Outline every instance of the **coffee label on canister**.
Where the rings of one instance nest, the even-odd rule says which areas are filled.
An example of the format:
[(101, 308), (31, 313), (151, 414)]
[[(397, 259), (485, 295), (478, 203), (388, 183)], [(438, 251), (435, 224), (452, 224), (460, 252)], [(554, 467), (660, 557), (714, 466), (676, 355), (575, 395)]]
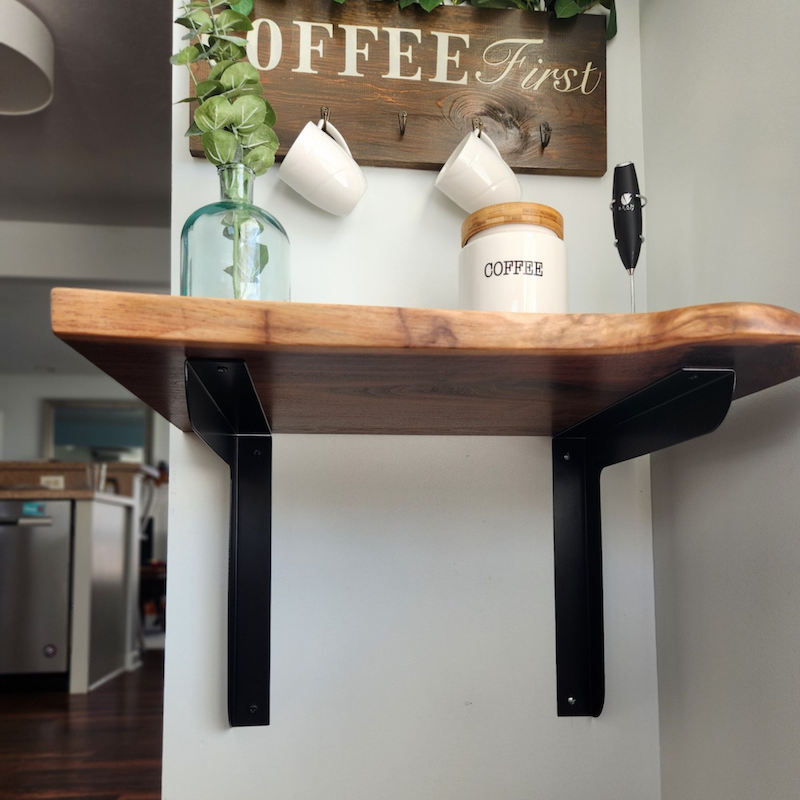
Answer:
[(566, 249), (560, 237), (536, 229), (507, 231), (499, 227), (484, 235), (472, 238), (463, 249), (459, 261), (459, 296), (461, 308), (474, 310), (567, 313), (567, 276)]
[(484, 268), (484, 274), (486, 278), (522, 275), (539, 277), (543, 277), (544, 273), (544, 265), (542, 261), (522, 260), (488, 261)]

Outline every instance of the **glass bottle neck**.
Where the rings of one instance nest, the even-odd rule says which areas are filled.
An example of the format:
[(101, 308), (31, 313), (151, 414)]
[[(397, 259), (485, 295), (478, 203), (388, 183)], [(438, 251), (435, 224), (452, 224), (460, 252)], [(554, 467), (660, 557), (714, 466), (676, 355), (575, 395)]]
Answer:
[(253, 186), (255, 175), (251, 169), (240, 163), (240, 164), (221, 165), (218, 169), (220, 184), (221, 200), (226, 201), (242, 202), (252, 204), (253, 200)]

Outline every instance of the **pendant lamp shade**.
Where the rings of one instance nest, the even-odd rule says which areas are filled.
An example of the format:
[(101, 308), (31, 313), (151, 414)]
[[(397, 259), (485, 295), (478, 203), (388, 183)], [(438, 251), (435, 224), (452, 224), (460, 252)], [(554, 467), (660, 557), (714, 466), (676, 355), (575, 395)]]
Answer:
[(0, 115), (20, 115), (31, 114), (44, 108), (51, 102), (53, 95), (54, 44), (52, 36), (42, 21), (30, 10), (15, 0), (0, 0)]

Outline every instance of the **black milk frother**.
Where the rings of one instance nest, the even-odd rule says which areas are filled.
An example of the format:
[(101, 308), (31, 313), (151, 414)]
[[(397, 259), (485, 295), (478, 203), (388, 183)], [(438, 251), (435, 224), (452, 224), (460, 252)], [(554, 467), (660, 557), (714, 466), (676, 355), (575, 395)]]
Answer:
[(640, 195), (638, 182), (634, 165), (631, 161), (616, 166), (614, 174), (611, 206), (615, 236), (615, 245), (624, 266), (630, 276), (631, 286), (631, 311), (635, 313), (635, 297), (634, 272), (644, 240), (643, 234), (642, 209), (646, 204), (646, 198)]

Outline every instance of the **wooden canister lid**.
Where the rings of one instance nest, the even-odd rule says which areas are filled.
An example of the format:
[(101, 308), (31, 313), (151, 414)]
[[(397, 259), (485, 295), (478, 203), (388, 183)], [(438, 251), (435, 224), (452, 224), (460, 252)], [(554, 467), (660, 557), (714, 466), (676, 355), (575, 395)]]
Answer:
[(563, 240), (563, 217), (557, 210), (542, 204), (522, 202), (511, 202), (488, 206), (469, 215), (463, 223), (461, 228), (462, 240), (462, 248), (475, 234), (492, 227), (510, 224), (531, 224), (545, 227), (553, 231)]

